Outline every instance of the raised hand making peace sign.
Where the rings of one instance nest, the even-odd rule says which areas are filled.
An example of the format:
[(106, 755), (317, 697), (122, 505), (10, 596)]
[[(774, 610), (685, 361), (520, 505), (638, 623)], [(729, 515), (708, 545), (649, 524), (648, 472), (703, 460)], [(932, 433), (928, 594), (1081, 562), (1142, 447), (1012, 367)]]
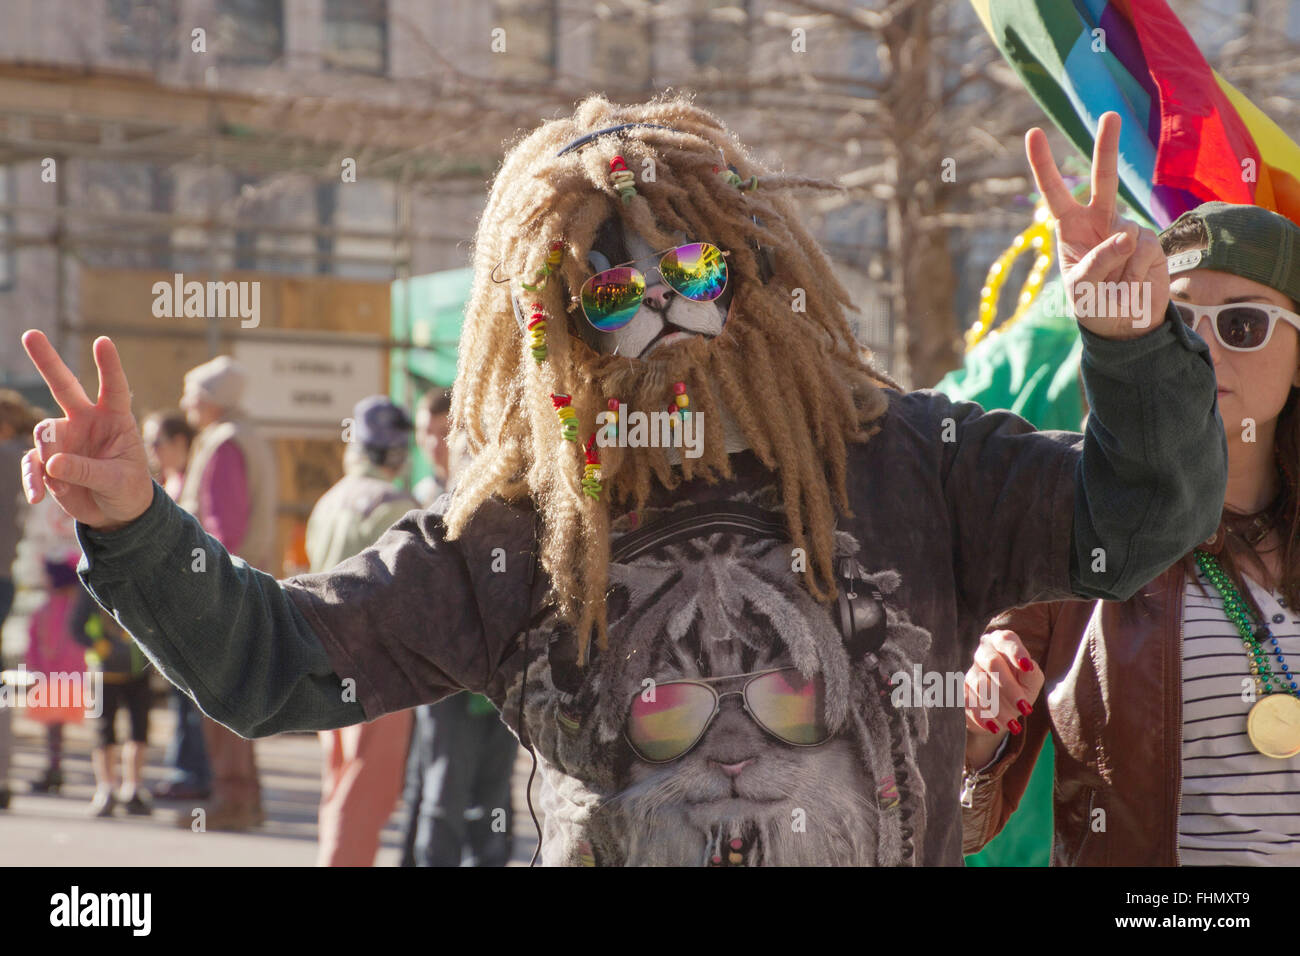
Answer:
[(1136, 338), (1149, 332), (1162, 324), (1169, 299), (1170, 283), (1166, 259), (1155, 233), (1121, 217), (1115, 212), (1118, 187), (1118, 147), (1121, 125), (1119, 115), (1110, 111), (1102, 116), (1096, 138), (1091, 173), (1091, 200), (1085, 205), (1076, 201), (1059, 173), (1045, 134), (1036, 127), (1026, 134), (1026, 150), (1037, 186), (1057, 224), (1058, 247), (1065, 289), (1078, 323), (1092, 333), (1111, 339)]
[(28, 331), (23, 337), (24, 346), (66, 417), (44, 420), (35, 427), (36, 447), (24, 456), (22, 467), (24, 491), (30, 503), (38, 502), (48, 489), (66, 513), (86, 525), (107, 531), (123, 525), (142, 515), (152, 502), (153, 488), (146, 452), (131, 410), (131, 394), (116, 348), (108, 337), (97, 338), (93, 347), (100, 383), (97, 401), (93, 403), (41, 331)]

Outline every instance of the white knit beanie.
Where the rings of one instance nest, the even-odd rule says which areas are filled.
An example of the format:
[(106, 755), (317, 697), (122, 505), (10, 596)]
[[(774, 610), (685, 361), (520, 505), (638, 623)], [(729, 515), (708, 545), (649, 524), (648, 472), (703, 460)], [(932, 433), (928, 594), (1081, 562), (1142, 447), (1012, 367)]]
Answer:
[(184, 377), (184, 396), (202, 398), (215, 405), (228, 410), (236, 410), (241, 407), (248, 374), (244, 367), (232, 358), (224, 355), (213, 359), (190, 370)]

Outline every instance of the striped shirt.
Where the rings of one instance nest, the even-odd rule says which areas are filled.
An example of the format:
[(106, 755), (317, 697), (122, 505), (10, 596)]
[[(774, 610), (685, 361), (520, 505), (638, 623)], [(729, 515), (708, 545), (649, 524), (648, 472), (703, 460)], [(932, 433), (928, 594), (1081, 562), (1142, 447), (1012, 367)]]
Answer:
[[(1252, 701), (1242, 699), (1245, 689), (1255, 690), (1241, 636), (1226, 616), (1218, 590), (1198, 572), (1198, 577), (1187, 581), (1184, 594), (1182, 672), (1183, 717), (1182, 796), (1179, 812), (1179, 854), (1182, 865), (1300, 865), (1300, 756), (1281, 761), (1256, 752), (1245, 730)], [(1285, 598), (1247, 580), (1251, 593), (1279, 644), (1287, 664), (1300, 663), (1300, 615), (1286, 606)], [(1274, 671), (1280, 670), (1275, 657), (1269, 658)]]

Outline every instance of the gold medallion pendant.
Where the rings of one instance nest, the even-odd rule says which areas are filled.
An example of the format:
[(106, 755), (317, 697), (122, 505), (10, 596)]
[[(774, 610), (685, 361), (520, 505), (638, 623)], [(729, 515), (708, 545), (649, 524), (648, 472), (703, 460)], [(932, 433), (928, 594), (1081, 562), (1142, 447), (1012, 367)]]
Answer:
[(1261, 753), (1272, 758), (1285, 759), (1300, 753), (1300, 699), (1289, 694), (1275, 693), (1259, 699), (1249, 711), (1247, 723), (1247, 732), (1254, 747)]

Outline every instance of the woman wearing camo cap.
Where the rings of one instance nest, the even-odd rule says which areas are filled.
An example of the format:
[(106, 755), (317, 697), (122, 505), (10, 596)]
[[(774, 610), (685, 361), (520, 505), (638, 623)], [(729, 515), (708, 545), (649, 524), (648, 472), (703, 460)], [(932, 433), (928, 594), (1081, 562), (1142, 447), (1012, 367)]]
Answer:
[(1300, 865), (1300, 685), (1294, 672), (1300, 659), (1300, 488), (1300, 227), (1261, 207), (1211, 202), (1181, 216), (1160, 236), (1171, 274), (1171, 299), (1186, 325), (1207, 342), (1217, 376), (1217, 400), (1228, 444), (1229, 477), (1220, 526), (1212, 536), (1127, 601), (1061, 602), (1024, 607), (995, 618), (983, 637), (967, 681), (971, 689), (990, 677), (1001, 681), (997, 714), (969, 707), (964, 839), (970, 853), (993, 838), (1018, 804), (1049, 726), (1056, 748), (1054, 865)]

